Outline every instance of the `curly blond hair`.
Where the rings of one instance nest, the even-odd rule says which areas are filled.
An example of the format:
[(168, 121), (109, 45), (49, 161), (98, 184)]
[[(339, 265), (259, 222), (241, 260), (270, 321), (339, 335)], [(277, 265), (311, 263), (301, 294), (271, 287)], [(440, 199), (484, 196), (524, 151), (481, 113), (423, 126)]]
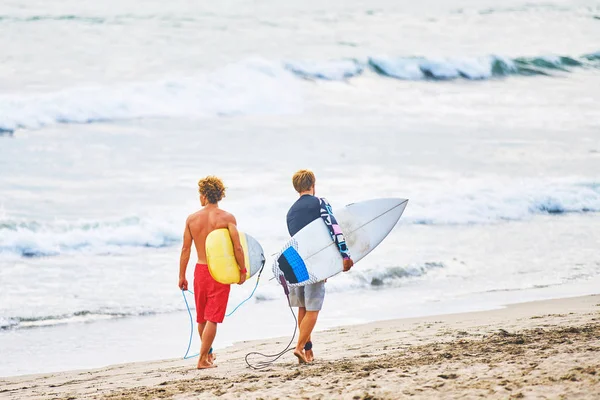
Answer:
[(312, 171), (303, 169), (296, 172), (293, 176), (292, 180), (295, 190), (299, 193), (307, 191), (315, 184), (316, 180), (314, 173)]
[(209, 203), (215, 204), (223, 198), (225, 197), (225, 187), (221, 179), (215, 176), (208, 176), (198, 181), (199, 193), (205, 196)]

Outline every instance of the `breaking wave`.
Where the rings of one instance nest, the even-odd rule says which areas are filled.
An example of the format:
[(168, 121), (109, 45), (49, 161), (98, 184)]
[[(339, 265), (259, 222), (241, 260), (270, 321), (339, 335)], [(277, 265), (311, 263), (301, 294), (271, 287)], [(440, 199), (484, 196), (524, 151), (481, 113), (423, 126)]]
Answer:
[(343, 81), (358, 79), (368, 71), (376, 76), (405, 80), (445, 81), (459, 79), (476, 80), (497, 79), (509, 76), (549, 76), (568, 73), (576, 69), (600, 69), (600, 51), (577, 57), (565, 56), (549, 56), (508, 58), (499, 56), (434, 58), (420, 57), (370, 57), (365, 60), (352, 59), (324, 61), (296, 61), (276, 62), (254, 59), (234, 64), (201, 76), (167, 79), (155, 82), (126, 83), (119, 86), (98, 86), (76, 87), (50, 92), (30, 94), (0, 94), (0, 133), (10, 133), (18, 129), (36, 129), (57, 124), (81, 124), (153, 118), (197, 118), (221, 116), (292, 114), (303, 111), (303, 97), (302, 82), (308, 80)]
[(455, 188), (440, 187), (435, 193), (430, 188), (426, 194), (417, 189), (402, 219), (402, 223), (433, 225), (458, 225), (481, 224), (525, 220), (537, 215), (558, 215), (572, 213), (600, 212), (600, 184), (591, 182), (564, 181), (550, 182), (533, 181), (513, 182), (496, 181), (491, 183), (466, 181), (457, 183)]
[(118, 253), (136, 248), (158, 248), (170, 246), (180, 241), (180, 232), (177, 232), (173, 224), (163, 221), (144, 220), (135, 217), (112, 221), (98, 221), (75, 223), (63, 221), (57, 221), (49, 223), (42, 223), (30, 221), (0, 220), (0, 255), (7, 256), (35, 257), (52, 256), (77, 253), (102, 254), (111, 254)]
[(22, 95), (0, 95), (0, 132), (11, 132), (18, 129), (35, 129), (58, 124), (83, 124), (151, 118), (173, 118), (180, 117), (199, 118), (213, 116), (260, 115), (294, 113), (303, 109), (297, 86), (301, 83), (283, 68), (261, 60), (250, 60), (242, 63), (229, 65), (215, 72), (196, 77), (176, 78), (153, 82), (126, 83), (121, 86), (97, 86), (77, 87), (51, 92)]

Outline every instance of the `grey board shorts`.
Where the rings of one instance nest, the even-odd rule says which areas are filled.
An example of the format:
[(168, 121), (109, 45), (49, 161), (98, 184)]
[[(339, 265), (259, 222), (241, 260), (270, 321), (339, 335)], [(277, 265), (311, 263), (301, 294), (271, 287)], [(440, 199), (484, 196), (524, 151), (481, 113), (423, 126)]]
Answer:
[(290, 292), (289, 296), (291, 307), (304, 307), (308, 311), (320, 311), (323, 304), (325, 293), (325, 282), (321, 281), (316, 283), (298, 287), (290, 288)]

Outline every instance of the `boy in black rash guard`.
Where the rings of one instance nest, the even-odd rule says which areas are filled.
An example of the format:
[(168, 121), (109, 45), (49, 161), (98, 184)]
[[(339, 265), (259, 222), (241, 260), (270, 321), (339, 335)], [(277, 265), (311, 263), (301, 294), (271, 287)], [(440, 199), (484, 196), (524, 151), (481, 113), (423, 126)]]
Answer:
[[(315, 197), (315, 184), (316, 180), (314, 174), (308, 170), (300, 170), (293, 175), (293, 184), (300, 197), (292, 206), (287, 215), (287, 222), (289, 234), (293, 236), (307, 225), (318, 218), (322, 218), (338, 248), (343, 258), (343, 271), (347, 272), (353, 265), (343, 234), (333, 215), (330, 204), (325, 200)], [(312, 362), (314, 358), (310, 337), (316, 323), (318, 314), (322, 307), (325, 293), (325, 280), (316, 283), (290, 289), (290, 304), (294, 307), (298, 307), (298, 323), (300, 332), (297, 345), (294, 354), (298, 359), (300, 363)]]

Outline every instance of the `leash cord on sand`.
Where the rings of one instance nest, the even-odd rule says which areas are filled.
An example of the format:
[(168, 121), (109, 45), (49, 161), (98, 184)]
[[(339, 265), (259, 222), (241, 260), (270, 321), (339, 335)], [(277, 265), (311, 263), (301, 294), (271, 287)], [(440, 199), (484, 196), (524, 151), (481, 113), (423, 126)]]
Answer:
[[(199, 353), (192, 355), (188, 356), (192, 341), (194, 333), (194, 323), (190, 307), (185, 294), (186, 291), (194, 295), (193, 291), (187, 290), (182, 290), (182, 293), (186, 306), (190, 320), (190, 335), (187, 349), (185, 354), (183, 358), (188, 359), (193, 358), (199, 356)], [(252, 298), (259, 284), (260, 278), (264, 268), (264, 262), (258, 274), (257, 280), (255, 286), (250, 295), (250, 296), (237, 305), (230, 313), (226, 314), (226, 317), (230, 317), (232, 315), (237, 311), (239, 307)], [(212, 347), (211, 350), (212, 353)]]
[[(296, 335), (298, 327), (298, 321), (296, 316), (290, 303), (289, 296), (288, 297), (288, 304), (291, 312), (294, 318), (294, 326), (295, 326), (293, 335), (285, 349), (278, 353), (270, 355), (266, 355), (262, 353), (258, 352), (251, 352), (246, 354), (245, 359), (246, 364), (251, 368), (255, 370), (258, 370), (270, 367), (271, 365), (281, 357), (288, 352), (294, 350), (291, 347)], [(248, 358), (253, 355), (257, 355), (264, 358), (268, 358), (270, 360), (259, 361), (255, 364), (251, 364), (248, 360)]]

